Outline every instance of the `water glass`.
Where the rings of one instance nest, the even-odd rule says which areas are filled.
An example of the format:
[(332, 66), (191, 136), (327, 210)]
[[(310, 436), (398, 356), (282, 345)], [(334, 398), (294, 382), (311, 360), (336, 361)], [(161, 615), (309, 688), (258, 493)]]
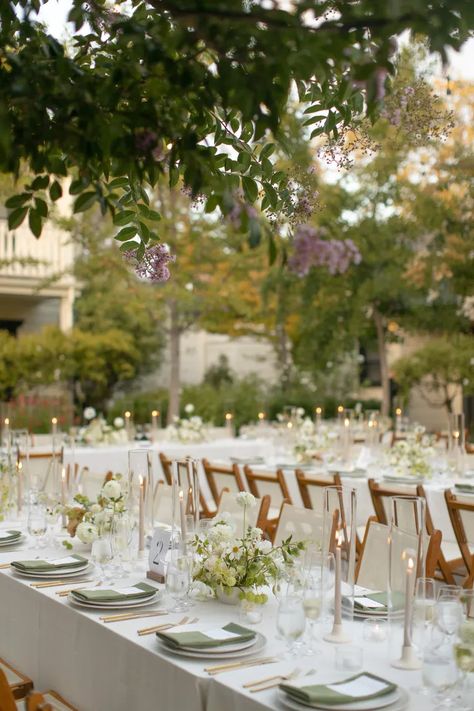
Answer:
[(436, 622), (438, 628), (443, 634), (452, 640), (454, 636), (457, 632), (464, 618), (463, 608), (459, 599), (443, 599), (438, 601), (435, 608)]
[(287, 643), (288, 654), (291, 658), (295, 653), (295, 644), (303, 636), (305, 629), (305, 613), (302, 598), (297, 596), (288, 596), (280, 598), (277, 615), (277, 631)]
[(309, 573), (305, 579), (303, 602), (304, 611), (306, 619), (309, 623), (309, 638), (308, 650), (311, 655), (316, 651), (314, 643), (315, 631), (315, 626), (321, 615), (322, 609), (322, 583), (321, 576)]
[(439, 601), (445, 599), (459, 599), (462, 591), (462, 587), (457, 585), (441, 585), (438, 591), (437, 600)]
[(455, 689), (459, 676), (455, 660), (451, 635), (445, 634), (439, 627), (433, 626), (430, 643), (426, 645), (423, 657), (422, 679), (424, 686), (430, 690), (434, 704), (449, 708), (453, 703), (456, 708)]
[(124, 562), (130, 560), (130, 551), (132, 540), (132, 527), (130, 518), (126, 513), (119, 516), (115, 516), (111, 521), (110, 539), (113, 557), (118, 566), (118, 576), (125, 577), (129, 574), (125, 571)]
[(474, 620), (474, 589), (462, 589), (460, 596), (460, 601), (463, 607), (464, 612), (466, 620)]
[(363, 668), (363, 650), (360, 646), (349, 644), (351, 645), (341, 645), (336, 647), (335, 654), (335, 667), (338, 671), (351, 672), (357, 672)]
[(166, 580), (165, 585), (166, 591), (174, 601), (176, 605), (169, 611), (174, 612), (180, 612), (187, 609), (186, 600), (191, 582), (191, 571), (190, 560), (188, 556), (173, 552), (167, 565), (166, 574)]
[(109, 575), (109, 571), (108, 567), (113, 557), (111, 543), (109, 536), (102, 536), (93, 541), (91, 549), (91, 555), (90, 559), (97, 571), (99, 576), (99, 582), (102, 582), (108, 579)]
[(34, 505), (30, 505), (28, 509), (27, 526), (28, 533), (35, 541), (35, 548), (39, 548), (41, 540), (45, 537), (48, 527), (48, 516), (46, 508), (38, 503)]

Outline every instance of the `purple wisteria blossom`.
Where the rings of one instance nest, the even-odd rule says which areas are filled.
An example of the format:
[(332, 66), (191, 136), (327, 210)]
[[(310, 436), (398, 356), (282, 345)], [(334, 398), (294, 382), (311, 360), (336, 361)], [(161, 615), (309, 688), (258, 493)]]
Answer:
[(133, 266), (138, 277), (144, 280), (154, 283), (159, 283), (168, 281), (170, 277), (170, 272), (167, 265), (176, 261), (176, 256), (170, 254), (167, 244), (156, 244), (146, 249), (143, 259), (138, 261), (135, 256), (135, 252), (130, 251), (125, 253), (125, 257)]
[(309, 225), (299, 225), (295, 231), (293, 246), (293, 253), (288, 262), (290, 270), (301, 277), (306, 276), (312, 267), (324, 267), (332, 275), (345, 273), (351, 264), (359, 264), (361, 260), (361, 255), (357, 247), (351, 239), (340, 240), (326, 239), (324, 229), (317, 229)]

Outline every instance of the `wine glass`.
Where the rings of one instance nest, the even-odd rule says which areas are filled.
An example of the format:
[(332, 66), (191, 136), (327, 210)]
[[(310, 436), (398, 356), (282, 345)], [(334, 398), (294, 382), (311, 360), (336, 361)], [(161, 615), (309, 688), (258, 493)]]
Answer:
[(174, 612), (180, 612), (187, 609), (186, 599), (191, 583), (191, 569), (189, 556), (181, 554), (178, 552), (173, 552), (167, 565), (165, 586), (166, 591), (175, 602), (174, 607), (169, 611)]
[(132, 528), (130, 518), (126, 513), (119, 516), (115, 516), (111, 521), (110, 539), (113, 557), (118, 563), (118, 569), (117, 573), (119, 577), (127, 577), (128, 574), (124, 567), (124, 562), (130, 559), (130, 548), (132, 540)]
[[(443, 708), (457, 708), (458, 704), (454, 697), (453, 692), (459, 677), (459, 673), (455, 661), (452, 642), (451, 633), (447, 634), (437, 625), (433, 625), (431, 630), (430, 643), (426, 645), (424, 650), (422, 676), (424, 686), (428, 688), (434, 704)], [(450, 605), (453, 603), (445, 603)]]
[(459, 600), (462, 591), (462, 587), (457, 585), (450, 585), (446, 584), (441, 586), (438, 591), (437, 600), (440, 601), (444, 599), (455, 599)]
[(465, 616), (467, 620), (474, 619), (474, 589), (462, 589), (460, 596), (460, 601), (463, 606)]
[(48, 516), (46, 508), (40, 504), (30, 505), (28, 510), (27, 525), (28, 534), (35, 540), (35, 549), (39, 549), (41, 540), (46, 535), (48, 527)]
[(297, 596), (288, 596), (280, 598), (277, 615), (277, 630), (282, 637), (287, 643), (287, 648), (288, 656), (291, 657), (295, 655), (295, 644), (303, 636), (305, 629), (305, 612), (302, 598)]
[(452, 639), (456, 633), (464, 619), (464, 614), (461, 602), (457, 599), (443, 599), (438, 601), (435, 608), (436, 612), (436, 623), (440, 630), (447, 636)]
[(306, 577), (304, 587), (303, 605), (305, 616), (309, 623), (309, 633), (308, 654), (314, 654), (316, 648), (314, 643), (315, 631), (315, 625), (321, 614), (322, 608), (322, 581), (321, 576), (310, 572)]
[(107, 580), (109, 576), (109, 572), (106, 567), (111, 561), (113, 556), (110, 538), (107, 536), (102, 536), (93, 541), (91, 549), (91, 555), (90, 559), (94, 566), (97, 570), (99, 578), (99, 584)]
[(425, 628), (433, 622), (434, 618), (436, 601), (435, 586), (435, 581), (430, 578), (419, 578), (416, 582), (414, 603), (413, 620), (414, 624)]

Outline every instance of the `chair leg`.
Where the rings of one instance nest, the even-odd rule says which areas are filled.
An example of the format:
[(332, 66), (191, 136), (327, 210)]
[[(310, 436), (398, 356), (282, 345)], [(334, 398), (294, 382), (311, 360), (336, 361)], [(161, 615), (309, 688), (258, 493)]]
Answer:
[(445, 582), (450, 585), (455, 585), (456, 583), (452, 571), (445, 558), (443, 553), (440, 550), (440, 554), (437, 562), (437, 566), (440, 571)]

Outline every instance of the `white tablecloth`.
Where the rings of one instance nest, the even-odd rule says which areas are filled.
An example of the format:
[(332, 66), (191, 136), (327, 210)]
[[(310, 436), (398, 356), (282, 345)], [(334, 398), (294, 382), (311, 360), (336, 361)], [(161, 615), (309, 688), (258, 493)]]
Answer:
[[(352, 673), (334, 671), (336, 646), (320, 640), (318, 653), (311, 657), (304, 656), (242, 671), (229, 672), (210, 678), (203, 670), (210, 663), (159, 654), (157, 641), (154, 635), (138, 637), (137, 629), (153, 624), (155, 617), (107, 625), (99, 620), (100, 612), (91, 612), (72, 607), (65, 599), (57, 596), (54, 588), (39, 590), (30, 587), (30, 580), (14, 576), (9, 570), (0, 570), (0, 655), (21, 671), (32, 677), (38, 689), (53, 688), (76, 705), (79, 711), (212, 711), (257, 711), (261, 709), (282, 709), (275, 688), (255, 695), (242, 688), (242, 683), (299, 667), (303, 670), (317, 669), (322, 683), (344, 678)], [(361, 641), (362, 624), (354, 623), (354, 643), (363, 646), (363, 669), (380, 675), (409, 689), (420, 684), (421, 672), (403, 672), (390, 667), (387, 645)], [(190, 613), (214, 627), (232, 621), (238, 621), (238, 608), (212, 601), (196, 604)], [(284, 644), (275, 638), (276, 600), (271, 600), (265, 608), (263, 622), (256, 627), (267, 637), (268, 641), (262, 655), (282, 656)], [(433, 703), (420, 695), (412, 695), (409, 711), (432, 711)], [(0, 562), (31, 557), (37, 554), (24, 548), (15, 552), (0, 553)], [(122, 584), (135, 583), (144, 576), (136, 574)], [(178, 620), (182, 613), (169, 615), (170, 620)]]

